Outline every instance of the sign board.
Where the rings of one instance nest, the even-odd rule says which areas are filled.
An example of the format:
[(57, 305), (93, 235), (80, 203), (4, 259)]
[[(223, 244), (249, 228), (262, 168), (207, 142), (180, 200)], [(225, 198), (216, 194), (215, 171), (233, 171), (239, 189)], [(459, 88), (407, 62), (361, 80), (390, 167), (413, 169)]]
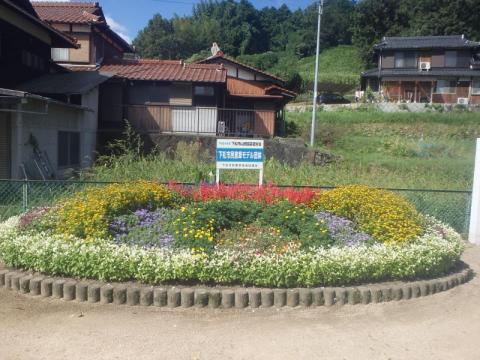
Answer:
[(263, 184), (264, 145), (264, 140), (248, 139), (217, 139), (216, 158), (216, 182), (219, 183), (220, 169), (251, 170), (259, 170), (260, 174), (259, 185)]

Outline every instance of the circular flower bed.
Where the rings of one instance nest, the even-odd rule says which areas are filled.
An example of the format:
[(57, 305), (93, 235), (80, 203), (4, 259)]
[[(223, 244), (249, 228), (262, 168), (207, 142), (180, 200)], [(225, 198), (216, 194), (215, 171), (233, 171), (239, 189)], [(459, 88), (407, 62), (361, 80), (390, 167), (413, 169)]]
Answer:
[(459, 235), (450, 228), (429, 217), (421, 216), (409, 202), (395, 194), (362, 186), (350, 186), (320, 193), (309, 190), (280, 189), (270, 186), (263, 188), (241, 186), (230, 188), (205, 186), (193, 189), (172, 185), (168, 187), (151, 182), (138, 182), (84, 190), (51, 208), (36, 209), (0, 224), (0, 257), (7, 265), (58, 275), (114, 281), (138, 280), (146, 283), (191, 282), (287, 287), (335, 286), (389, 280), (405, 280), (440, 276), (450, 271), (457, 265), (463, 250), (463, 243)]

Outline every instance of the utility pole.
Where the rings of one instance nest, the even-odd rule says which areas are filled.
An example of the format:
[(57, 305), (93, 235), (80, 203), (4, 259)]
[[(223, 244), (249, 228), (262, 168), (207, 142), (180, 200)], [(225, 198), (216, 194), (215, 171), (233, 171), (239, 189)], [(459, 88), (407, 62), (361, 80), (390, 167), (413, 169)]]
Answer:
[(323, 12), (324, 0), (319, 0), (318, 13), (317, 36), (316, 52), (315, 71), (314, 89), (313, 96), (313, 105), (312, 116), (311, 129), (310, 146), (314, 147), (315, 135), (316, 111), (317, 103), (318, 81), (319, 56), (320, 48), (321, 21), (321, 17)]

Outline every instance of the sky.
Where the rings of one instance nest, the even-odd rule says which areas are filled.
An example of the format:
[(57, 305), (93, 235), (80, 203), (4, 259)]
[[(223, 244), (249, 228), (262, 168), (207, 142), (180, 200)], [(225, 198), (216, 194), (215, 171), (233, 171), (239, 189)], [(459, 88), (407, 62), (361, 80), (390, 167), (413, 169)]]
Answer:
[[(192, 5), (200, 1), (194, 0), (97, 0), (102, 7), (110, 27), (129, 42), (135, 38), (139, 30), (143, 29), (154, 14), (159, 13), (164, 17), (170, 18), (174, 15), (190, 15), (192, 11)], [(258, 8), (262, 8), (266, 6), (274, 6), (279, 7), (284, 3), (289, 6), (292, 10), (310, 5), (315, 0), (249, 0)]]

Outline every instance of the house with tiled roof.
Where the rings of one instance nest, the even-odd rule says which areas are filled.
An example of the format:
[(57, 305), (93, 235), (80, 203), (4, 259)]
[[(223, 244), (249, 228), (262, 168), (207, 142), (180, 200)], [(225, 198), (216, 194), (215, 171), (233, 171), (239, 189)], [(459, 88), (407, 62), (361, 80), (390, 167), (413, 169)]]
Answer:
[(52, 48), (62, 48), (73, 51), (81, 46), (71, 37), (41, 20), (28, 0), (0, 0), (0, 179), (19, 178), (49, 179), (64, 176), (69, 170), (89, 166), (94, 158), (96, 147), (98, 88), (101, 83), (107, 80), (111, 76), (93, 73), (86, 77), (80, 73), (72, 73), (54, 63), (51, 59)]
[(125, 40), (109, 27), (102, 8), (98, 2), (81, 2), (37, 1), (32, 3), (34, 9), (40, 18), (55, 28), (74, 38), (80, 46), (78, 49), (73, 49), (58, 47), (52, 48), (52, 59), (63, 66), (67, 67), (72, 70), (94, 69), (99, 65), (106, 61), (123, 58), (125, 53), (134, 53), (133, 49)]
[(453, 36), (385, 37), (374, 48), (378, 66), (362, 74), (362, 87), (364, 91), (368, 87), (379, 92), (387, 101), (406, 102), (469, 104), (480, 104), (480, 42), (469, 40), (463, 35), (455, 35)]
[(125, 59), (106, 62), (99, 68), (103, 72), (114, 74), (113, 78), (101, 85), (101, 93), (99, 123), (99, 131), (108, 134), (121, 127), (126, 118), (138, 132), (149, 134), (193, 134), (214, 136), (261, 137), (267, 138), (282, 134), (284, 118), (283, 110), (286, 103), (297, 94), (284, 88), (284, 81), (280, 78), (229, 58), (216, 50), (212, 57), (198, 63), (188, 64), (180, 60)]

